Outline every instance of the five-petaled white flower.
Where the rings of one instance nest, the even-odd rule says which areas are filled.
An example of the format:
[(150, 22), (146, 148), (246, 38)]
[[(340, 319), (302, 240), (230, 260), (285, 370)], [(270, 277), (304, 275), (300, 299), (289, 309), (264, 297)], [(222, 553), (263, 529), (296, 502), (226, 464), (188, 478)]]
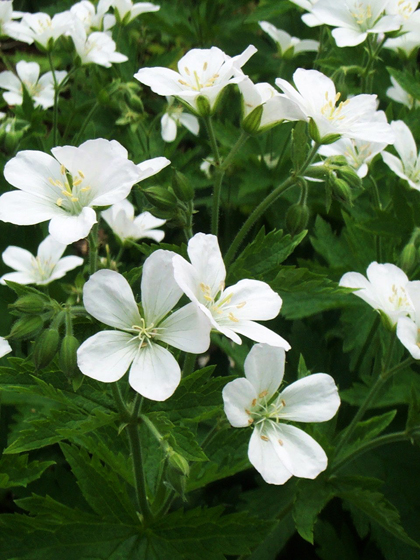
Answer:
[(319, 48), (319, 42), (314, 40), (302, 40), (296, 37), (294, 37), (285, 31), (277, 28), (272, 24), (266, 21), (260, 21), (259, 24), (263, 31), (264, 31), (271, 37), (278, 47), (280, 56), (285, 57), (292, 57), (303, 52), (317, 52)]
[(323, 373), (312, 374), (293, 383), (273, 398), (283, 380), (285, 355), (284, 349), (258, 344), (253, 346), (245, 361), (244, 368), (246, 378), (239, 378), (227, 384), (223, 390), (224, 409), (229, 421), (233, 427), (245, 427), (250, 426), (254, 428), (249, 445), (248, 454), (250, 461), (267, 483), (281, 485), (293, 476), (313, 479), (326, 469), (328, 460), (323, 448), (310, 436), (300, 429), (286, 422), (322, 422), (332, 419), (341, 403), (333, 377)]
[(97, 31), (93, 32), (88, 35), (82, 22), (75, 18), (72, 28), (69, 32), (72, 38), (77, 54), (80, 58), (82, 65), (94, 63), (108, 68), (112, 66), (112, 63), (122, 63), (127, 61), (128, 57), (116, 51), (116, 44), (107, 32), (103, 32)]
[(71, 6), (70, 10), (71, 14), (81, 21), (87, 33), (94, 31), (106, 31), (112, 28), (116, 22), (115, 16), (107, 13), (112, 3), (112, 0), (99, 0), (99, 1), (96, 7), (93, 3), (88, 0), (83, 0)]
[(134, 206), (126, 199), (102, 212), (102, 216), (114, 233), (124, 245), (125, 240), (135, 240), (143, 238), (150, 238), (157, 242), (161, 242), (165, 234), (163, 230), (155, 229), (166, 223), (166, 220), (157, 218), (148, 212), (144, 212), (135, 217), (134, 214)]
[[(34, 62), (19, 61), (16, 66), (17, 77), (12, 71), (7, 70), (0, 73), (0, 88), (7, 89), (3, 96), (7, 103), (12, 106), (17, 105), (21, 105), (23, 101), (23, 88), (24, 86), (29, 95), (33, 100), (35, 106), (40, 106), (44, 109), (51, 108), (54, 104), (54, 79), (51, 71), (47, 72), (40, 79), (40, 67), (38, 63)], [(55, 75), (58, 85), (62, 82), (67, 75), (67, 71), (56, 71)]]
[(14, 246), (10, 246), (3, 252), (2, 257), (5, 264), (17, 272), (7, 273), (0, 278), (0, 283), (5, 284), (6, 279), (20, 284), (30, 284), (45, 285), (57, 279), (61, 278), (69, 271), (83, 264), (83, 258), (75, 256), (69, 256), (61, 258), (67, 246), (58, 242), (48, 235), (43, 242), (39, 245), (36, 257), (26, 250), (22, 248)]
[(187, 103), (196, 112), (200, 112), (197, 102), (198, 97), (204, 97), (213, 111), (221, 92), (229, 84), (240, 82), (245, 77), (240, 69), (256, 51), (256, 47), (249, 45), (242, 54), (232, 58), (215, 46), (208, 49), (192, 49), (178, 61), (178, 72), (164, 67), (142, 68), (133, 76), (142, 83), (151, 87), (152, 91), (160, 95), (177, 97)]
[(242, 280), (232, 286), (225, 288), (226, 270), (216, 236), (199, 233), (189, 240), (187, 249), (191, 264), (179, 255), (173, 256), (174, 275), (176, 281), (182, 290), (207, 316), (211, 323), (212, 328), (228, 337), (236, 343), (241, 344), (241, 338), (237, 335), (242, 334), (255, 341), (262, 342), (289, 350), (290, 346), (286, 340), (271, 330), (255, 322), (261, 320), (267, 320), (275, 318), (280, 311), (282, 303), (280, 296), (271, 289), (269, 285), (261, 281), (248, 279)]
[(142, 2), (133, 4), (132, 0), (111, 0), (111, 6), (113, 6), (115, 11), (118, 12), (119, 17), (120, 21), (124, 23), (128, 23), (141, 14), (151, 12), (155, 12), (159, 10), (161, 6), (148, 2)]
[(335, 27), (332, 32), (334, 38), (338, 47), (356, 46), (366, 40), (368, 34), (372, 34), (385, 33), (390, 31), (394, 31), (400, 28), (402, 21), (400, 15), (386, 15), (385, 10), (390, 0), (347, 0), (344, 2), (333, 0), (318, 0), (312, 8), (311, 13), (321, 22)]
[(172, 142), (176, 139), (177, 133), (177, 127), (180, 125), (184, 126), (188, 131), (197, 136), (199, 132), (199, 122), (196, 116), (185, 112), (182, 106), (174, 103), (175, 99), (171, 96), (167, 96), (168, 103), (168, 107), (161, 119), (161, 131), (162, 139), (166, 142)]
[(123, 276), (110, 270), (101, 270), (92, 275), (84, 287), (83, 299), (86, 310), (99, 321), (118, 330), (100, 332), (86, 340), (78, 350), (78, 366), (85, 375), (103, 382), (114, 382), (121, 378), (130, 367), (129, 383), (138, 393), (152, 400), (161, 401), (168, 399), (176, 389), (181, 379), (180, 368), (175, 358), (165, 346), (167, 344), (186, 352), (199, 354), (207, 350), (210, 342), (210, 327), (206, 318), (196, 306), (191, 303), (174, 312), (169, 314), (182, 295), (182, 291), (174, 281), (172, 264), (173, 252), (157, 250), (144, 263), (141, 284), (142, 312), (141, 315), (130, 286)]
[(292, 87), (285, 79), (276, 78), (276, 85), (284, 91), (284, 95), (299, 106), (307, 121), (312, 120), (316, 124), (321, 141), (331, 135), (340, 135), (344, 137), (365, 140), (371, 142), (393, 142), (393, 134), (389, 123), (377, 121), (376, 112), (377, 104), (376, 95), (361, 94), (348, 99), (336, 105), (341, 95), (336, 89), (333, 81), (322, 73), (315, 70), (308, 70), (300, 68), (295, 71), (293, 78), (296, 88)]
[(11, 23), (14, 24), (13, 20), (21, 18), (24, 13), (13, 11), (13, 0), (2, 0), (0, 3), (0, 36), (8, 35), (8, 27)]
[(398, 267), (390, 263), (380, 264), (374, 262), (369, 265), (367, 272), (367, 278), (361, 274), (356, 272), (349, 272), (343, 275), (339, 283), (342, 287), (357, 289), (353, 294), (362, 299), (386, 317), (391, 327), (394, 327), (400, 317), (410, 316), (414, 316), (414, 309), (412, 301), (407, 289), (409, 282), (407, 275)]
[(97, 219), (94, 207), (108, 206), (121, 201), (127, 197), (134, 184), (156, 173), (171, 162), (165, 158), (160, 157), (145, 161), (138, 165), (128, 160), (127, 151), (119, 142), (100, 139), (88, 140), (78, 147), (68, 146), (52, 148), (53, 157), (43, 152), (30, 150), (20, 152), (6, 164), (4, 174), (7, 181), (19, 190), (3, 194), (0, 198), (0, 220), (20, 225), (31, 225), (50, 220), (49, 232), (58, 241), (67, 245), (87, 236)]
[(414, 138), (408, 126), (402, 121), (391, 121), (391, 127), (395, 134), (395, 138), (394, 147), (400, 157), (399, 158), (386, 151), (382, 152), (382, 157), (384, 161), (395, 174), (401, 178), (407, 181), (412, 188), (420, 191), (420, 158)]
[(65, 34), (68, 30), (73, 21), (72, 14), (68, 11), (56, 14), (51, 18), (48, 14), (40, 12), (36, 13), (25, 13), (20, 22), (10, 22), (7, 26), (7, 32), (9, 36), (32, 45), (33, 41), (46, 49), (50, 49), (55, 41), (61, 36)]

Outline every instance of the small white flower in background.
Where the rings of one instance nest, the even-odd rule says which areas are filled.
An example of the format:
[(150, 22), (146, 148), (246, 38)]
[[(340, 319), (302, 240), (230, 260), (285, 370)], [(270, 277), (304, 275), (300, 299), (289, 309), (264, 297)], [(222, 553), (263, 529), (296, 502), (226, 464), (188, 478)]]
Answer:
[(212, 175), (212, 169), (214, 165), (214, 157), (210, 155), (205, 160), (204, 159), (200, 165), (200, 169), (205, 175), (208, 179), (210, 179)]
[(390, 263), (380, 264), (374, 262), (369, 265), (367, 272), (367, 278), (361, 274), (356, 272), (345, 273), (338, 284), (343, 287), (357, 289), (354, 293), (354, 295), (361, 298), (382, 315), (386, 316), (392, 327), (394, 327), (400, 317), (410, 316), (414, 316), (414, 308), (407, 289), (409, 282), (407, 275), (398, 267)]
[(161, 118), (161, 133), (162, 137), (165, 142), (172, 142), (176, 139), (177, 133), (177, 126), (182, 125), (193, 134), (197, 136), (199, 132), (199, 122), (196, 116), (184, 112), (183, 107), (174, 103), (175, 101), (174, 97), (169, 96), (167, 97), (168, 103), (167, 110)]
[(169, 314), (181, 297), (182, 291), (175, 282), (173, 276), (172, 260), (174, 253), (158, 250), (148, 257), (144, 263), (141, 284), (141, 292), (143, 316), (141, 316), (131, 288), (123, 276), (110, 270), (102, 270), (92, 275), (84, 287), (83, 298), (86, 310), (99, 321), (118, 330), (100, 332), (85, 341), (78, 350), (78, 366), (85, 375), (102, 382), (114, 382), (121, 378), (130, 367), (129, 383), (134, 390), (149, 399), (162, 402), (171, 396), (179, 384), (181, 377), (180, 367), (171, 352), (159, 343), (164, 343), (186, 352), (200, 354), (208, 349), (210, 342), (210, 326), (206, 318), (195, 305), (191, 303), (174, 312)]
[[(279, 93), (274, 87), (267, 83), (260, 83), (254, 84), (247, 76), (237, 85), (242, 95), (242, 108), (243, 128), (251, 133), (267, 129), (285, 120), (289, 121), (302, 120), (306, 118), (297, 104)], [(257, 107), (262, 107), (259, 121), (255, 122), (253, 117), (247, 118)]]
[(72, 23), (73, 17), (69, 10), (55, 15), (51, 18), (48, 14), (40, 12), (32, 14), (30, 13), (25, 13), (20, 22), (10, 22), (7, 26), (7, 32), (9, 36), (17, 40), (31, 44), (34, 42), (40, 45), (45, 49), (49, 49), (56, 40), (67, 32), (69, 27)]
[(335, 0), (319, 0), (312, 8), (311, 12), (320, 22), (336, 27), (331, 31), (338, 47), (356, 46), (366, 40), (368, 34), (375, 34), (398, 30), (402, 23), (401, 17), (397, 15), (385, 15), (385, 10), (390, 0), (348, 0), (344, 2)]
[(155, 12), (159, 10), (161, 6), (148, 2), (144, 2), (133, 4), (132, 0), (111, 0), (111, 4), (118, 13), (120, 21), (124, 23), (128, 23), (138, 16), (144, 13)]
[(257, 50), (254, 46), (250, 45), (242, 54), (232, 58), (215, 46), (208, 49), (192, 49), (178, 61), (178, 72), (165, 67), (141, 68), (134, 76), (140, 82), (150, 87), (154, 93), (167, 96), (174, 96), (184, 101), (196, 112), (200, 112), (197, 103), (198, 97), (205, 97), (212, 111), (220, 94), (227, 85), (240, 82), (245, 76), (240, 69)]
[(406, 0), (388, 0), (386, 7), (386, 14), (392, 15), (396, 15), (400, 16), (401, 20), (405, 21), (409, 20), (417, 8), (419, 3), (418, 1)]
[(127, 61), (128, 57), (116, 51), (116, 45), (112, 38), (105, 32), (93, 32), (87, 35), (85, 28), (80, 20), (76, 20), (69, 34), (72, 38), (77, 54), (80, 58), (82, 65), (93, 63), (109, 68), (115, 63), (122, 63)]
[(312, 120), (316, 124), (321, 140), (326, 137), (339, 134), (344, 137), (365, 140), (371, 142), (382, 142), (393, 143), (394, 136), (389, 123), (378, 121), (376, 114), (377, 100), (376, 95), (360, 94), (337, 104), (340, 98), (341, 93), (336, 93), (336, 89), (333, 81), (322, 73), (315, 70), (307, 70), (300, 68), (295, 71), (293, 78), (296, 89), (285, 80), (280, 78), (276, 78), (276, 85), (282, 89), (286, 97), (297, 104), (308, 121)]
[(126, 199), (102, 212), (102, 216), (114, 233), (124, 245), (125, 240), (137, 240), (143, 238), (150, 238), (157, 242), (161, 242), (165, 234), (163, 230), (156, 229), (166, 223), (166, 220), (157, 218), (148, 212), (144, 212), (135, 217), (134, 214), (134, 206)]
[[(354, 168), (360, 178), (364, 178), (368, 172), (368, 166), (375, 156), (383, 151), (388, 144), (387, 142), (369, 142), (362, 140), (346, 138), (342, 138), (332, 144), (320, 146), (318, 154), (328, 157), (341, 155), (345, 157), (349, 166)], [(382, 111), (377, 111), (374, 121), (387, 123), (386, 114)]]
[(400, 157), (399, 158), (386, 151), (382, 152), (382, 157), (384, 161), (395, 174), (401, 178), (407, 181), (412, 189), (420, 190), (420, 158), (414, 138), (411, 131), (403, 121), (391, 121), (391, 127), (395, 134), (395, 138), (394, 147)]
[(19, 190), (5, 193), (0, 198), (0, 220), (20, 225), (31, 225), (50, 220), (49, 232), (59, 242), (67, 245), (87, 236), (97, 219), (94, 207), (108, 206), (126, 199), (133, 185), (155, 174), (170, 163), (166, 158), (160, 157), (145, 161), (137, 165), (129, 160), (127, 151), (119, 142), (100, 139), (86, 141), (78, 147), (70, 146), (52, 148), (53, 157), (41, 151), (29, 150), (21, 151), (5, 165), (4, 174), (7, 181)]
[[(391, 76), (392, 86), (386, 90), (386, 95), (393, 100), (406, 106), (410, 109), (420, 107), (420, 101), (415, 99), (405, 90), (402, 87), (395, 78)], [(419, 36), (419, 46), (420, 44), (420, 34)]]
[[(17, 77), (13, 72), (7, 70), (0, 73), (0, 88), (7, 89), (3, 96), (8, 105), (21, 105), (23, 101), (23, 87), (25, 87), (29, 95), (33, 100), (35, 106), (40, 106), (44, 109), (51, 108), (54, 104), (54, 79), (51, 70), (40, 77), (40, 67), (38, 63), (34, 62), (19, 61), (16, 66)], [(67, 75), (67, 71), (56, 71), (55, 75), (58, 85), (62, 82)]]
[(312, 14), (312, 7), (316, 4), (318, 0), (290, 0), (291, 2), (307, 11), (307, 14), (302, 15), (302, 20), (307, 26), (311, 27), (315, 27), (323, 24), (323, 22), (319, 20), (316, 16)]
[(420, 358), (420, 281), (413, 281), (408, 284), (406, 289), (413, 304), (414, 312), (411, 317), (402, 317), (398, 319), (396, 333), (400, 341), (410, 353), (414, 359), (419, 360)]
[(69, 271), (83, 264), (83, 258), (75, 256), (69, 256), (61, 258), (67, 246), (56, 241), (50, 235), (39, 245), (36, 258), (27, 250), (14, 246), (10, 246), (3, 252), (2, 257), (5, 264), (17, 272), (7, 273), (1, 277), (0, 282), (4, 285), (6, 280), (10, 280), (19, 284), (28, 284), (45, 285), (57, 279), (61, 278)]
[(403, 20), (403, 24), (400, 31), (401, 35), (397, 37), (387, 39), (383, 47), (395, 51), (402, 51), (408, 59), (412, 52), (420, 46), (420, 10), (416, 10)]
[(88, 0), (83, 0), (75, 4), (70, 9), (70, 11), (77, 19), (81, 21), (87, 33), (94, 30), (99, 31), (106, 31), (112, 28), (116, 22), (115, 15), (105, 13), (109, 10), (113, 0), (99, 0), (97, 7)]
[(302, 40), (292, 36), (285, 31), (277, 28), (272, 24), (266, 21), (260, 21), (259, 24), (262, 30), (268, 34), (278, 46), (280, 55), (283, 56), (292, 57), (303, 52), (317, 52), (319, 48), (319, 42), (314, 40)]
[(4, 337), (0, 337), (0, 358), (11, 352), (12, 350), (9, 343), (8, 342)]
[(273, 399), (283, 380), (285, 359), (285, 350), (262, 344), (258, 344), (253, 346), (245, 361), (244, 368), (246, 378), (239, 378), (227, 384), (223, 390), (224, 410), (232, 426), (238, 428), (252, 426), (253, 430), (248, 449), (248, 458), (267, 483), (281, 485), (293, 476), (313, 479), (326, 469), (328, 460), (323, 448), (310, 436), (303, 431), (286, 422), (292, 421), (303, 422), (322, 422), (332, 419), (341, 403), (333, 377), (323, 373), (312, 374), (289, 385)]
[(271, 330), (255, 322), (274, 319), (280, 311), (282, 303), (280, 296), (271, 289), (269, 285), (262, 281), (247, 279), (243, 280), (225, 289), (226, 270), (216, 236), (199, 233), (189, 240), (187, 249), (191, 264), (178, 254), (173, 257), (174, 274), (175, 280), (184, 293), (205, 313), (209, 320), (213, 329), (220, 332), (238, 344), (242, 343), (240, 335), (244, 335), (257, 342), (263, 342), (289, 350), (290, 346), (286, 340)]
[(2, 0), (0, 3), (0, 36), (8, 35), (8, 25), (13, 22), (14, 19), (18, 19), (24, 16), (22, 12), (13, 11), (13, 0)]

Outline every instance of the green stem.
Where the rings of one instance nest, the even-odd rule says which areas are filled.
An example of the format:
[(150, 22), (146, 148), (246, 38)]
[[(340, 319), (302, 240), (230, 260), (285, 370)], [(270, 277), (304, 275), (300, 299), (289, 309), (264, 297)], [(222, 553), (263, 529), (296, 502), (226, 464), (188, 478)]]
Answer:
[(208, 133), (210, 144), (214, 159), (216, 169), (213, 188), (213, 198), (212, 213), (211, 230), (214, 235), (218, 235), (219, 212), (221, 188), (224, 174), (224, 169), (221, 168), (221, 164), (220, 155), (214, 130), (211, 115), (204, 118), (205, 125)]
[(238, 152), (248, 139), (250, 135), (246, 131), (242, 131), (242, 132), (238, 139), (235, 143), (231, 149), (229, 153), (223, 161), (221, 165), (221, 170), (222, 168), (225, 172), (231, 164), (233, 160)]
[(231, 263), (247, 233), (254, 224), (264, 213), (271, 204), (282, 194), (296, 183), (297, 178), (302, 175), (312, 162), (315, 157), (321, 144), (315, 143), (308, 155), (305, 161), (302, 165), (300, 169), (282, 183), (273, 191), (257, 206), (244, 223), (234, 239), (224, 259), (226, 268)]
[(54, 67), (52, 59), (51, 51), (48, 51), (48, 58), (53, 78), (54, 86), (54, 94), (53, 117), (53, 145), (55, 146), (57, 145), (58, 125), (58, 104), (59, 86), (57, 81)]
[(90, 275), (94, 274), (97, 270), (98, 266), (98, 223), (93, 225), (88, 237), (89, 247), (89, 273)]
[(364, 343), (358, 358), (355, 366), (354, 371), (358, 372), (359, 371), (366, 353), (374, 337), (380, 322), (380, 316), (381, 315), (377, 314), (372, 324), (372, 326), (366, 339)]
[(182, 377), (184, 378), (190, 375), (194, 372), (196, 357), (196, 355), (191, 353), (187, 353), (185, 356), (183, 368), (182, 373)]
[(96, 101), (87, 115), (83, 123), (73, 141), (73, 145), (77, 146), (79, 142), (80, 138), (84, 132), (93, 115), (99, 106), (99, 102), (97, 101)]
[(123, 245), (121, 245), (119, 251), (117, 255), (116, 260), (117, 266), (120, 261), (125, 249), (125, 246)]

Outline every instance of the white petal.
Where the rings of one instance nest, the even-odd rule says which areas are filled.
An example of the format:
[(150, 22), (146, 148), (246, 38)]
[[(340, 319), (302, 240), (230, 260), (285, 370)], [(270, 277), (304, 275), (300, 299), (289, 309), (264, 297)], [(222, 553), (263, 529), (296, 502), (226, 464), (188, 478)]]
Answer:
[(391, 127), (395, 135), (395, 139), (394, 146), (401, 158), (404, 163), (405, 164), (413, 162), (417, 160), (417, 149), (415, 141), (412, 133), (408, 126), (402, 121), (394, 121), (391, 123)]
[(12, 351), (12, 348), (10, 346), (10, 345), (6, 339), (2, 337), (0, 337), (0, 357), (2, 357)]
[(175, 254), (171, 251), (157, 250), (148, 257), (144, 263), (141, 282), (141, 293), (142, 303), (147, 326), (151, 324), (157, 325), (174, 307), (182, 295), (182, 291), (174, 279), (172, 260)]
[(259, 430), (254, 428), (250, 441), (248, 449), (248, 456), (250, 461), (266, 482), (270, 484), (282, 485), (293, 475), (287, 469), (275, 451), (271, 441), (266, 441), (262, 438)]
[(79, 215), (72, 215), (63, 213), (58, 216), (54, 216), (51, 220), (49, 227), (49, 233), (59, 242), (65, 245), (67, 245), (84, 238), (88, 235), (92, 227), (97, 222), (96, 211), (89, 207), (84, 207)]
[(83, 264), (83, 258), (75, 256), (68, 256), (63, 258), (56, 264), (49, 280), (52, 281), (61, 278), (69, 271)]
[(200, 127), (198, 119), (193, 115), (186, 113), (181, 113), (179, 120), (180, 124), (182, 124), (189, 131), (193, 134), (197, 136), (199, 133), (199, 127)]
[(133, 76), (138, 80), (151, 88), (153, 92), (159, 95), (177, 95), (185, 88), (179, 82), (180, 76), (178, 73), (170, 69), (162, 67), (156, 67), (152, 68), (142, 68)]
[(340, 400), (337, 388), (333, 378), (327, 374), (319, 373), (307, 376), (293, 383), (284, 389), (280, 394), (278, 398), (278, 402), (283, 402), (284, 407), (281, 412), (281, 419), (306, 422), (323, 422), (331, 419), (336, 413), (340, 404)]
[(284, 375), (285, 357), (285, 353), (284, 349), (263, 344), (255, 344), (252, 348), (247, 357), (244, 364), (245, 375), (247, 379), (252, 385), (258, 395), (265, 393), (265, 397), (267, 401), (271, 398), (280, 386)]
[(64, 211), (57, 206), (52, 204), (49, 200), (28, 192), (16, 191), (4, 193), (0, 198), (0, 219), (5, 222), (12, 223), (19, 225), (34, 225), (51, 219), (55, 216), (59, 216), (64, 215)]
[(15, 187), (32, 194), (37, 195), (51, 199), (54, 203), (60, 195), (60, 189), (50, 183), (49, 178), (56, 180), (62, 180), (62, 176), (60, 172), (60, 165), (57, 160), (48, 154), (39, 151), (31, 150), (25, 150), (20, 152), (6, 164), (4, 171), (4, 175), (7, 181)]
[(351, 272), (344, 274), (342, 278), (340, 279), (339, 286), (348, 288), (359, 289), (353, 293), (362, 299), (370, 305), (375, 309), (377, 309), (379, 305), (376, 292), (373, 288), (371, 284), (362, 274), (355, 272)]
[(128, 369), (137, 352), (138, 346), (138, 340), (133, 340), (130, 334), (117, 331), (102, 331), (87, 339), (79, 348), (77, 352), (77, 361), (79, 369), (87, 376), (102, 382), (114, 382), (121, 378)]
[(55, 263), (59, 261), (67, 246), (57, 241), (51, 236), (47, 236), (40, 244), (38, 248), (37, 255), (42, 261), (50, 261), (51, 263)]
[(86, 310), (94, 317), (101, 322), (110, 326), (122, 329), (131, 329), (133, 325), (140, 326), (141, 320), (137, 305), (135, 301), (133, 293), (126, 279), (119, 273), (109, 270), (100, 270), (91, 276), (84, 286), (83, 291), (83, 299)]
[(230, 423), (233, 427), (246, 427), (250, 425), (250, 417), (246, 410), (250, 411), (254, 400), (258, 399), (258, 395), (255, 389), (247, 379), (243, 378), (238, 378), (231, 382), (227, 383), (223, 389), (222, 393), (224, 404), (224, 411)]
[(257, 280), (245, 279), (240, 281), (236, 284), (227, 288), (220, 297), (224, 298), (231, 297), (229, 307), (232, 307), (234, 315), (240, 320), (267, 320), (275, 318), (279, 314), (282, 304), (282, 298), (275, 292), (271, 288), (267, 283)]
[(27, 272), (13, 272), (11, 273), (7, 273), (3, 275), (0, 279), (0, 284), (5, 284), (5, 281), (9, 281), (24, 285), (36, 283), (36, 279), (34, 275)]
[(200, 279), (195, 268), (182, 257), (178, 255), (175, 255), (172, 260), (175, 280), (183, 292), (195, 303), (204, 303), (203, 292), (200, 288)]
[(253, 321), (241, 321), (238, 323), (234, 323), (231, 327), (232, 330), (238, 333), (246, 336), (252, 340), (274, 346), (282, 348), (287, 351), (290, 350), (291, 346), (286, 340), (276, 333), (268, 328)]
[(213, 297), (221, 290), (223, 290), (226, 273), (225, 267), (216, 236), (209, 234), (198, 233), (191, 238), (188, 244), (188, 253), (192, 265), (197, 272), (197, 276), (201, 282), (210, 287), (210, 292)]
[(419, 360), (420, 358), (420, 352), (418, 327), (414, 321), (407, 317), (402, 317), (398, 319), (396, 333), (398, 338), (405, 348), (409, 351), (411, 355), (414, 359)]
[(211, 325), (206, 315), (200, 310), (196, 304), (190, 303), (180, 309), (165, 319), (158, 327), (163, 330), (155, 338), (183, 351), (198, 354), (205, 352), (209, 348), (210, 342), (210, 333)]
[(356, 29), (341, 28), (337, 28), (332, 30), (332, 34), (335, 40), (338, 47), (348, 47), (355, 46), (363, 42), (367, 38), (367, 33)]
[(22, 272), (27, 272), (32, 270), (32, 264), (34, 260), (34, 256), (30, 252), (25, 249), (18, 247), (14, 246), (10, 246), (3, 252), (2, 256), (4, 263), (11, 268), (17, 271)]
[(386, 151), (381, 153), (383, 160), (394, 173), (401, 178), (408, 181), (409, 178), (404, 171), (403, 165), (400, 159)]
[(176, 139), (177, 131), (177, 126), (175, 120), (166, 112), (161, 119), (161, 135), (163, 140), (168, 143), (172, 142)]
[(130, 369), (129, 382), (132, 388), (146, 398), (156, 401), (163, 401), (169, 398), (175, 391), (181, 379), (181, 372), (178, 363), (169, 351), (156, 344), (151, 343), (146, 347), (140, 349)]
[(161, 156), (159, 157), (153, 158), (137, 164), (137, 167), (140, 172), (140, 177), (138, 181), (144, 180), (156, 174), (166, 167), (172, 162), (165, 157)]

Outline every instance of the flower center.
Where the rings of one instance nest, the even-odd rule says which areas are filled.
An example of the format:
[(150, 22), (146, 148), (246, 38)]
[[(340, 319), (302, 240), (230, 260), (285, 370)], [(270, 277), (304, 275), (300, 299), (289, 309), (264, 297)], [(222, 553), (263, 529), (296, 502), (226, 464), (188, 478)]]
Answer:
[(391, 294), (388, 298), (389, 302), (393, 305), (395, 309), (406, 308), (411, 308), (405, 289), (401, 286), (397, 286), (393, 283), (391, 290)]
[(371, 156), (372, 152), (370, 148), (370, 143), (365, 143), (367, 144), (357, 146), (354, 140), (352, 140), (352, 146), (348, 146), (343, 155), (349, 160), (350, 165), (356, 169), (357, 169)]
[[(39, 94), (44, 90), (43, 86), (38, 83), (32, 83), (28, 81), (23, 81), (23, 84), (31, 97), (34, 98), (35, 96), (39, 96)], [(23, 95), (23, 85), (21, 88), (21, 92)]]
[(60, 170), (62, 177), (61, 179), (54, 179), (50, 176), (48, 179), (51, 185), (58, 188), (60, 196), (56, 200), (56, 205), (62, 208), (71, 214), (76, 215), (80, 214), (82, 208), (88, 205), (90, 201), (91, 195), (90, 191), (91, 187), (84, 182), (85, 176), (83, 172), (79, 170), (75, 176), (72, 176), (62, 164)]
[(416, 5), (410, 1), (404, 0), (399, 0), (398, 4), (397, 5), (397, 14), (401, 16), (404, 19), (409, 19), (410, 15), (414, 12)]
[(213, 86), (215, 81), (219, 78), (219, 74), (217, 72), (210, 77), (205, 76), (205, 71), (206, 73), (208, 67), (208, 63), (204, 62), (202, 71), (203, 73), (199, 76), (196, 70), (191, 72), (189, 68), (185, 66), (183, 76), (186, 79), (179, 79), (178, 82), (182, 85), (187, 87), (195, 91), (201, 91), (201, 89)]
[(228, 320), (227, 325), (230, 322), (238, 323), (240, 321), (234, 314), (236, 309), (240, 309), (246, 305), (246, 301), (231, 306), (231, 300), (234, 294), (224, 295), (224, 282), (221, 282), (218, 292), (213, 297), (210, 286), (200, 282), (200, 288), (202, 292), (206, 307), (210, 310), (212, 314), (219, 323), (224, 319)]
[(155, 327), (153, 323), (148, 326), (146, 324), (144, 318), (140, 318), (141, 324), (139, 325), (132, 325), (131, 332), (137, 333), (134, 339), (138, 338), (140, 342), (140, 347), (142, 348), (148, 346), (153, 338), (159, 333), (157, 332), (164, 329)]
[(370, 20), (372, 17), (372, 12), (370, 4), (364, 6), (362, 2), (354, 4), (354, 10), (350, 11), (351, 15), (355, 18), (357, 24), (364, 30), (368, 29), (370, 26)]
[(45, 281), (50, 278), (55, 267), (55, 263), (50, 260), (52, 259), (42, 260), (39, 256), (31, 258), (31, 264), (34, 278), (36, 279), (36, 283), (40, 283)]
[(321, 108), (321, 114), (329, 120), (332, 121), (341, 120), (345, 118), (345, 116), (340, 114), (342, 110), (349, 102), (349, 100), (342, 102), (336, 108), (336, 104), (340, 97), (342, 93), (338, 92), (333, 100), (329, 98), (329, 93), (325, 91), (325, 98), (326, 102)]
[(248, 423), (263, 428), (268, 423), (273, 422), (277, 423), (280, 421), (281, 411), (285, 408), (286, 404), (285, 400), (279, 397), (269, 404), (267, 400), (268, 391), (264, 390), (259, 394), (257, 398), (252, 401), (251, 408), (245, 410), (249, 417)]

